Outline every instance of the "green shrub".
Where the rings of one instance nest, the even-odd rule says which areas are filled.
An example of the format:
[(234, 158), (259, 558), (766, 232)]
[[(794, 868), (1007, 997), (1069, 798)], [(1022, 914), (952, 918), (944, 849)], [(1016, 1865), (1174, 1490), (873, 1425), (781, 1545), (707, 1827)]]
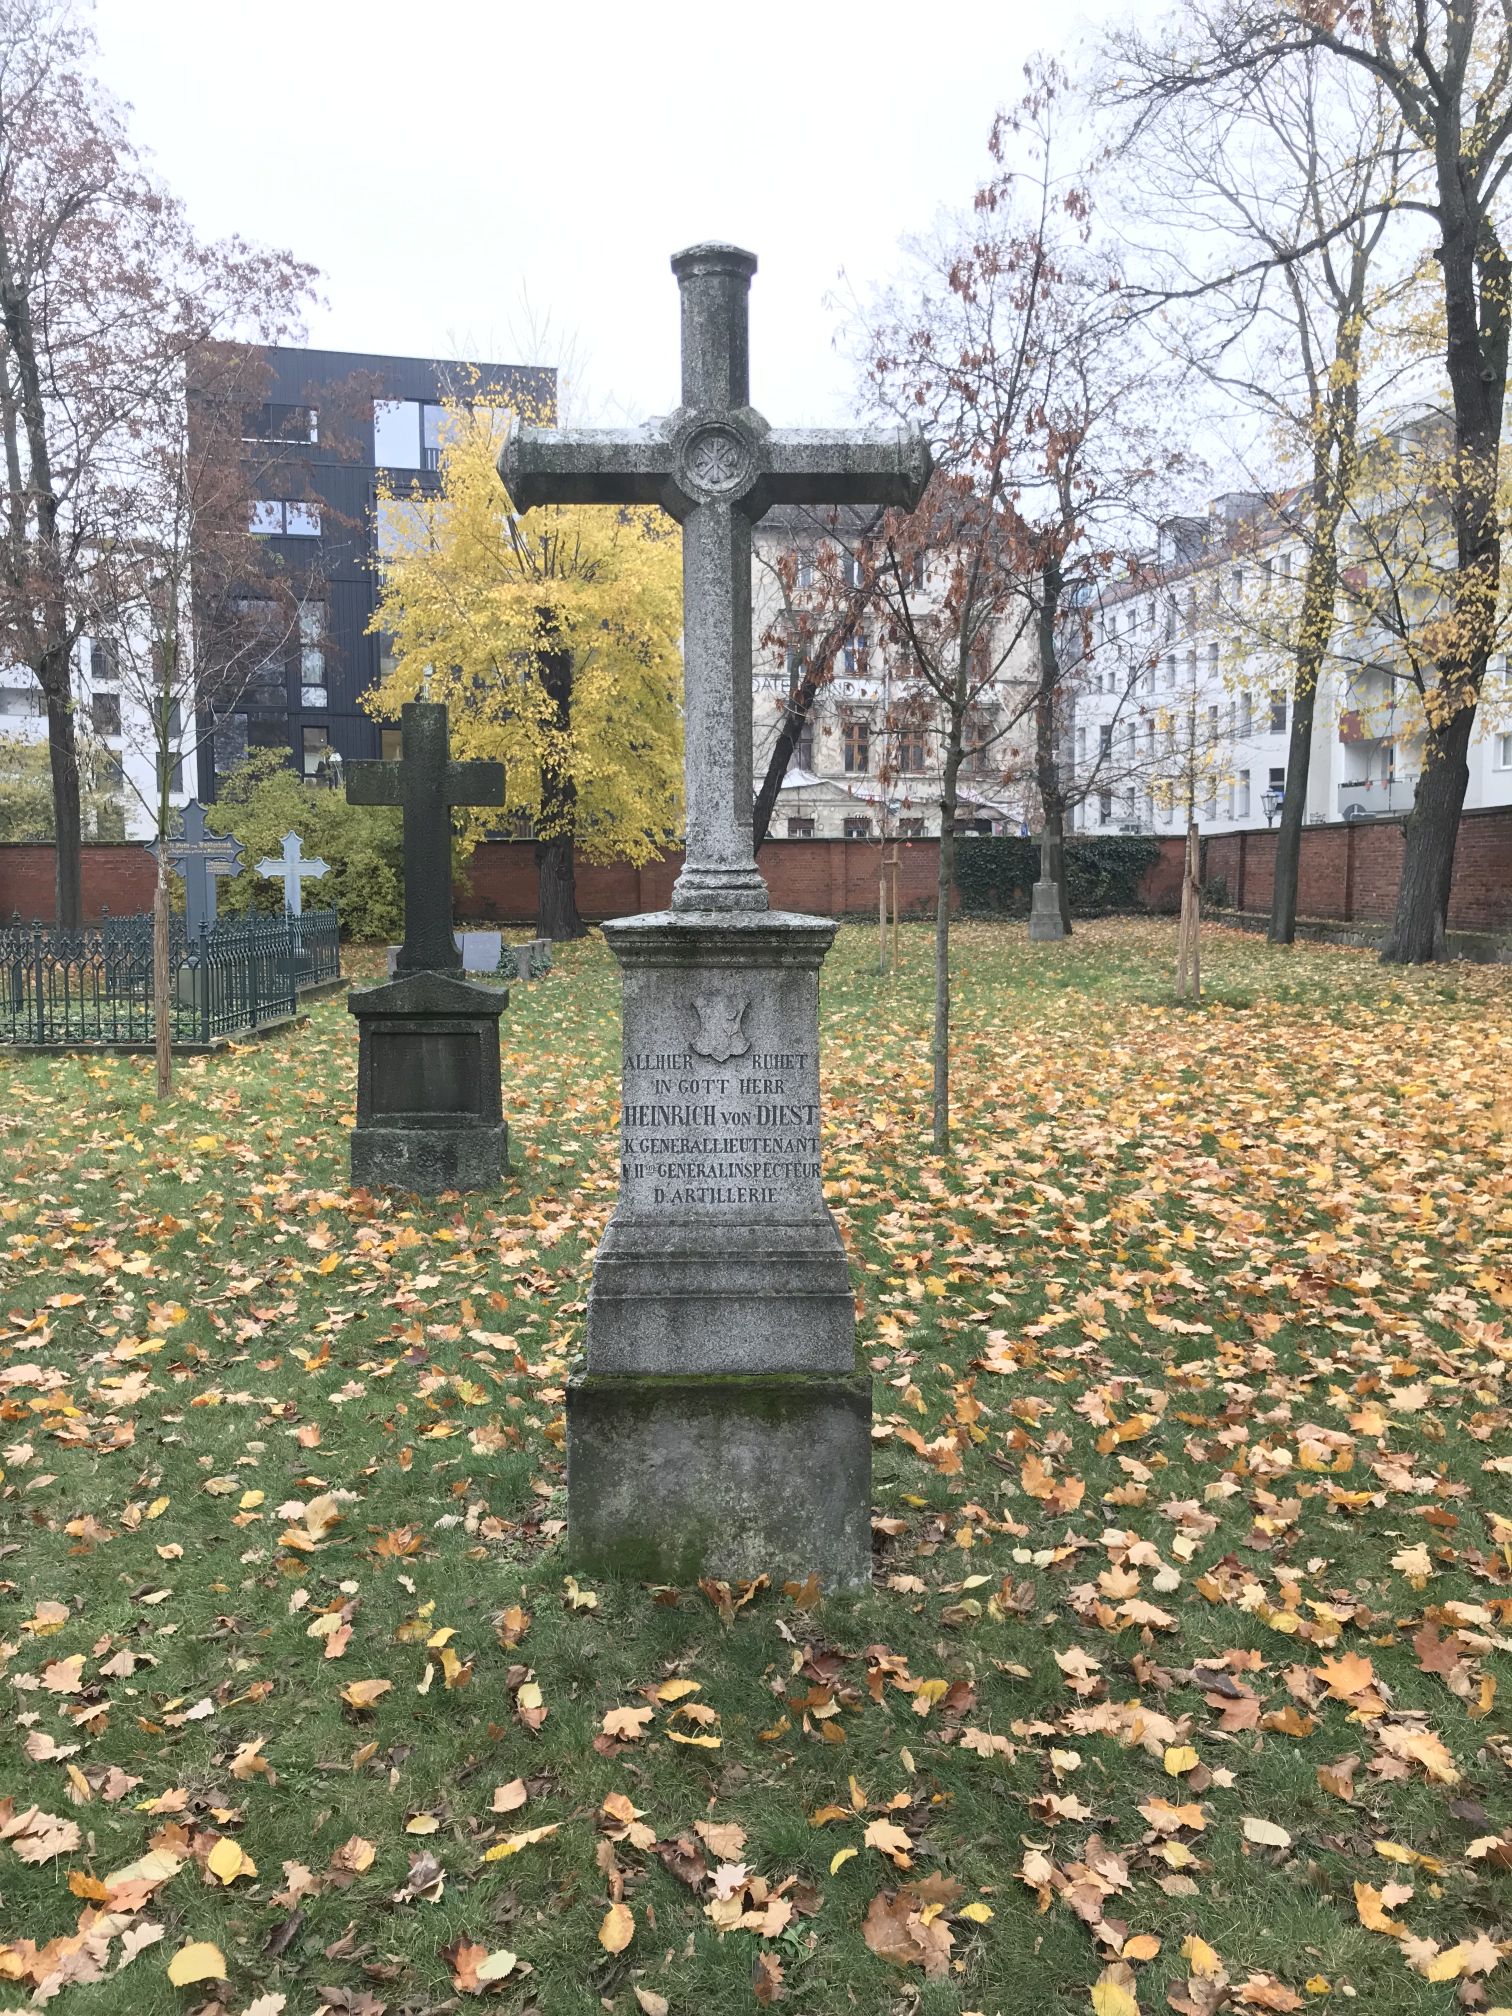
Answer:
[(223, 781), (218, 802), (207, 810), (207, 827), (234, 835), (245, 847), (242, 874), (218, 882), (218, 907), (224, 913), (256, 910), (276, 914), (283, 905), (283, 881), (257, 875), (255, 864), (265, 856), (278, 858), (286, 831), (299, 833), (305, 856), (325, 859), (330, 871), (324, 878), (304, 882), (306, 907), (339, 909), (344, 936), (360, 941), (398, 942), (403, 922), (401, 820), (397, 809), (349, 804), (344, 793), (303, 782), (281, 751), (265, 750), (254, 753)]
[[(1160, 842), (1151, 835), (1095, 835), (1067, 840), (1065, 850), (1068, 900), (1073, 914), (1085, 916), (1144, 909), (1138, 892), (1141, 881), (1160, 856)], [(1039, 874), (1040, 849), (1036, 839), (1012, 835), (964, 837), (957, 845), (955, 879), (966, 914), (1028, 913), (1033, 885)]]

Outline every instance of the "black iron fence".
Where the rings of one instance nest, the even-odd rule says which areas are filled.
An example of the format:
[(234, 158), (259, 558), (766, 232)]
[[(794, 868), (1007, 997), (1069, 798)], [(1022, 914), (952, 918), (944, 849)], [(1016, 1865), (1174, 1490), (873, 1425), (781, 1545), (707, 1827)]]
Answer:
[[(107, 913), (98, 926), (69, 931), (38, 923), (0, 926), (0, 1044), (151, 1044), (155, 1037), (153, 923), (150, 916), (111, 918)], [(180, 916), (170, 920), (169, 990), (172, 1042), (201, 1045), (294, 1014), (299, 992), (339, 978), (339, 919), (334, 909), (278, 918), (255, 915), (222, 920), (190, 937)]]

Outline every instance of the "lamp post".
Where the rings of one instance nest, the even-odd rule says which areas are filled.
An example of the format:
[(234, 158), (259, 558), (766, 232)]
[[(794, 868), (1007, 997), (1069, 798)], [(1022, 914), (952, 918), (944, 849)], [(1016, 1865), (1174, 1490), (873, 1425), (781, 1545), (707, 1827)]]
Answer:
[(1283, 794), (1273, 789), (1267, 789), (1261, 796), (1261, 806), (1266, 818), (1268, 828), (1270, 828), (1283, 803)]

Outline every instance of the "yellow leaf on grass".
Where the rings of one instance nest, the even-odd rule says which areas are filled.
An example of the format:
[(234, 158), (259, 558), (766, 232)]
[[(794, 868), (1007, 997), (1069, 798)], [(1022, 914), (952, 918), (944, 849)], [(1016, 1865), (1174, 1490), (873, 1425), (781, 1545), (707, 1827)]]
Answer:
[(1121, 1952), (1121, 1957), (1127, 1960), (1147, 1961), (1157, 1957), (1161, 1949), (1162, 1941), (1154, 1934), (1142, 1934), (1126, 1940)]
[(632, 1912), (622, 1901), (612, 1904), (599, 1929), (598, 1935), (599, 1943), (611, 1954), (621, 1953), (630, 1943), (635, 1934), (635, 1922)]
[(488, 1848), (483, 1857), (484, 1862), (493, 1862), (509, 1857), (555, 1833), (562, 1823), (552, 1823), (514, 1834)]
[(839, 1849), (832, 1858), (829, 1867), (829, 1872), (833, 1875), (849, 1860), (854, 1858), (859, 1854), (859, 1850), (854, 1846), (849, 1846)]
[(1093, 1986), (1091, 1993), (1092, 2008), (1096, 2016), (1140, 2016), (1137, 2000), (1132, 1992), (1120, 1982), (1104, 1979)]
[(1215, 1949), (1198, 1935), (1192, 1934), (1182, 1942), (1181, 1954), (1187, 1961), (1192, 1974), (1199, 1978), (1210, 1978), (1223, 1972), (1223, 1962)]
[(1245, 1840), (1256, 1845), (1283, 1849), (1292, 1845), (1292, 1837), (1286, 1829), (1274, 1823), (1259, 1818), (1247, 1817), (1243, 1819), (1243, 1832)]
[(228, 1979), (224, 1957), (219, 1948), (211, 1942), (192, 1942), (179, 1950), (170, 1962), (167, 1971), (168, 1978), (173, 1985), (181, 1987), (208, 1980), (223, 1980)]
[(256, 1875), (256, 1865), (234, 1840), (222, 1835), (215, 1843), (206, 1861), (207, 1870), (224, 1886), (228, 1886), (240, 1877), (252, 1877)]
[(991, 1921), (994, 1915), (991, 1907), (979, 1900), (974, 1901), (961, 1907), (957, 1915), (978, 1924), (984, 1924)]
[(354, 1710), (365, 1711), (374, 1706), (379, 1699), (392, 1689), (393, 1683), (386, 1679), (370, 1679), (351, 1682), (341, 1690), (341, 1699)]
[(1196, 1749), (1188, 1745), (1167, 1747), (1164, 1754), (1164, 1769), (1169, 1776), (1179, 1776), (1196, 1768), (1200, 1761)]

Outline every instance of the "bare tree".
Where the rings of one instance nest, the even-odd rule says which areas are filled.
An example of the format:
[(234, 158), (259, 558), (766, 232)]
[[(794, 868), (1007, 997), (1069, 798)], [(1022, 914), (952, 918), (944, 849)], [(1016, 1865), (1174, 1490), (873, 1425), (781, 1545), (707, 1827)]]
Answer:
[(1498, 221), (1512, 161), (1512, 44), (1506, 0), (1372, 0), (1370, 7), (1298, 9), (1269, 0), (1228, 0), (1209, 14), (1187, 13), (1168, 42), (1124, 46), (1123, 94), (1152, 119), (1180, 98), (1205, 96), (1235, 80), (1250, 88), (1312, 59), (1378, 83), (1398, 114), (1407, 139), (1398, 190), (1361, 187), (1352, 213), (1327, 217), (1300, 243), (1258, 253), (1255, 263), (1290, 265), (1386, 209), (1395, 223), (1428, 219), (1442, 315), (1442, 339), (1455, 437), (1444, 470), (1455, 557), (1446, 618), (1435, 625), (1421, 770), (1406, 835), (1395, 921), (1381, 956), (1407, 964), (1442, 956), (1455, 845), (1469, 775), (1467, 756), (1497, 625), (1502, 569), (1499, 467), (1512, 321), (1512, 274)]
[(311, 276), (284, 255), (259, 252), (238, 241), (207, 247), (196, 238), (180, 206), (145, 172), (127, 136), (121, 110), (90, 75), (94, 42), (71, 0), (0, 0), (0, 428), (4, 441), (6, 488), (0, 536), (0, 645), (37, 677), (46, 704), (55, 816), (58, 922), (76, 926), (82, 915), (79, 784), (71, 666), (91, 605), (90, 579), (100, 554), (135, 536), (135, 444), (155, 402), (181, 381), (184, 360), (197, 343), (229, 332), (227, 312), (250, 297), (274, 299)]

